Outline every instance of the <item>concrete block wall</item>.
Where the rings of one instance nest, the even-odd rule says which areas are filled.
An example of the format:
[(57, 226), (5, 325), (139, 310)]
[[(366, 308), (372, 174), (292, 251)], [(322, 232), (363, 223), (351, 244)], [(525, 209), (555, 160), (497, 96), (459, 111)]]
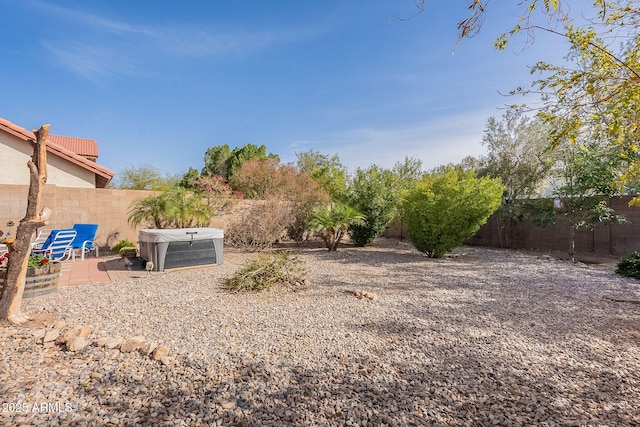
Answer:
[[(627, 223), (621, 224), (600, 224), (594, 230), (580, 229), (576, 231), (575, 240), (575, 250), (579, 252), (585, 252), (604, 255), (625, 256), (636, 250), (640, 250), (640, 207), (629, 206), (630, 195), (610, 199), (609, 204), (617, 213), (626, 216)], [(559, 218), (556, 223), (548, 227), (539, 227), (527, 221), (513, 225), (509, 247), (521, 249), (559, 250), (568, 251), (569, 247), (569, 224), (565, 221)], [(471, 240), (470, 244), (500, 247), (501, 243), (497, 221), (493, 216)]]
[[(95, 223), (99, 225), (96, 237), (98, 245), (102, 248), (112, 246), (120, 240), (125, 239), (137, 242), (138, 228), (131, 227), (127, 221), (129, 206), (135, 201), (156, 193), (149, 191), (83, 188), (60, 187), (53, 185), (45, 185), (42, 193), (41, 206), (53, 210), (46, 228), (70, 228), (76, 223)], [(0, 185), (0, 230), (7, 232), (6, 222), (11, 220), (17, 225), (12, 228), (14, 235), (19, 221), (25, 216), (27, 204), (28, 185)]]
[[(99, 225), (96, 237), (97, 244), (101, 247), (101, 253), (106, 254), (105, 250), (113, 246), (121, 240), (125, 239), (136, 243), (138, 239), (138, 232), (141, 227), (131, 227), (127, 221), (129, 208), (133, 202), (159, 193), (151, 191), (110, 189), (60, 187), (53, 185), (45, 185), (42, 192), (41, 207), (47, 207), (52, 210), (47, 228), (70, 228), (76, 223), (95, 223)], [(10, 220), (16, 223), (11, 232), (15, 235), (18, 223), (26, 214), (28, 190), (28, 185), (0, 185), (0, 230), (6, 233), (8, 229), (6, 223)], [(209, 225), (226, 230), (227, 224), (237, 217), (235, 208), (226, 215), (213, 217)], [(236, 208), (241, 210), (252, 202), (245, 200), (239, 203)]]

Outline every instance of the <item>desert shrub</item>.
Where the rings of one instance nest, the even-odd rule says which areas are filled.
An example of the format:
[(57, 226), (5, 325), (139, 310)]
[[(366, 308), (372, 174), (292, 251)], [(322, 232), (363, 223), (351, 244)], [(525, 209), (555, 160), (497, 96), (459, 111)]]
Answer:
[(309, 230), (307, 225), (316, 207), (329, 202), (329, 195), (307, 173), (299, 171), (295, 166), (278, 164), (275, 160), (268, 159), (266, 160), (250, 160), (244, 163), (234, 174), (230, 180), (230, 184), (235, 189), (242, 192), (249, 199), (263, 199), (274, 198), (286, 201), (291, 210), (292, 216), (286, 226), (287, 234), (289, 238), (297, 242), (303, 242)]
[(476, 178), (473, 171), (465, 171), (459, 167), (446, 167), (437, 172), (424, 175), (413, 188), (407, 192), (403, 205), (410, 240), (418, 250), (433, 258), (440, 258), (447, 252), (467, 241), (500, 205), (503, 188), (499, 179), (492, 179), (488, 177)]
[(640, 251), (635, 251), (630, 255), (622, 259), (618, 264), (616, 269), (616, 273), (623, 276), (633, 278), (640, 279)]
[(136, 248), (136, 244), (130, 241), (126, 240), (121, 240), (112, 248), (112, 252), (116, 254), (119, 254), (120, 250), (124, 248)]
[(224, 280), (222, 287), (228, 291), (237, 292), (258, 291), (267, 289), (277, 286), (300, 286), (308, 282), (305, 281), (306, 272), (303, 266), (302, 260), (285, 251), (276, 253), (259, 255), (258, 257), (246, 261), (245, 264), (230, 277)]
[(351, 225), (348, 231), (349, 235), (356, 246), (364, 246), (382, 233), (394, 217), (397, 211), (397, 193), (395, 189), (397, 180), (392, 172), (374, 165), (364, 170), (358, 169), (347, 191), (347, 197), (351, 205), (366, 217), (362, 222)]
[(229, 184), (233, 189), (241, 192), (247, 199), (263, 199), (272, 196), (279, 195), (281, 188), (284, 184), (280, 166), (274, 159), (258, 160), (260, 159), (252, 159), (243, 163), (234, 173), (229, 180)]
[(194, 183), (194, 189), (202, 195), (215, 215), (221, 215), (231, 210), (243, 196), (241, 192), (233, 190), (231, 186), (227, 183), (221, 175), (214, 175), (212, 176), (199, 176)]
[(254, 201), (248, 208), (241, 212), (239, 218), (231, 222), (228, 227), (225, 234), (225, 243), (233, 246), (246, 248), (254, 250), (260, 250), (267, 249), (284, 238), (286, 234), (286, 226), (291, 222), (292, 218), (291, 208), (288, 203), (280, 199), (271, 199), (263, 201)]
[(309, 224), (316, 208), (329, 202), (330, 198), (329, 194), (322, 188), (306, 172), (292, 172), (287, 179), (288, 183), (286, 197), (290, 202), (292, 218), (291, 222), (287, 226), (287, 233), (288, 237), (296, 242), (300, 243), (306, 239), (310, 231)]

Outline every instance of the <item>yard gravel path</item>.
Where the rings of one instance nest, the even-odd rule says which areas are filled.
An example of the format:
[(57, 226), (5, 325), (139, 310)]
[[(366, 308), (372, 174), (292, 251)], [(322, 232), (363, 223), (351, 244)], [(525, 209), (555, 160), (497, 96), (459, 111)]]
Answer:
[[(220, 289), (220, 283), (253, 254), (228, 249), (222, 266), (151, 274), (143, 273), (126, 281), (62, 288), (55, 294), (23, 302), (23, 311), (51, 320), (64, 319), (68, 325), (87, 326), (93, 331), (89, 338), (142, 336), (170, 348), (171, 360), (167, 365), (135, 352), (127, 353), (91, 345), (77, 352), (64, 351), (53, 343), (39, 344), (37, 328), (0, 326), (0, 425), (83, 425), (387, 426), (627, 426), (640, 425), (640, 305), (612, 299), (640, 300), (640, 281), (616, 276), (611, 265), (587, 265), (524, 252), (464, 246), (442, 260), (427, 259), (410, 246), (379, 238), (371, 248), (341, 247), (338, 252), (315, 249), (293, 250), (306, 264), (310, 287), (234, 295)], [(366, 291), (372, 298), (356, 298), (354, 291)]]

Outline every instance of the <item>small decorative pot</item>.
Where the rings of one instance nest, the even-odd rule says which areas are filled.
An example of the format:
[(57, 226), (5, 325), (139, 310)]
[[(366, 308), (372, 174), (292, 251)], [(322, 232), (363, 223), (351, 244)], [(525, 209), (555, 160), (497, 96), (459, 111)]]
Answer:
[(136, 248), (128, 247), (124, 247), (119, 251), (119, 255), (123, 258), (128, 258), (137, 257), (138, 252)]

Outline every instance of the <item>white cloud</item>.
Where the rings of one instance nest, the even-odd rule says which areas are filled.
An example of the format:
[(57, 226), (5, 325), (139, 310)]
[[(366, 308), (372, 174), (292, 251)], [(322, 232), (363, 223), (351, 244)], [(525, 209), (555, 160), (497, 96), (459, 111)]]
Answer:
[(79, 76), (97, 83), (107, 77), (156, 68), (157, 64), (167, 62), (168, 57), (210, 58), (232, 55), (240, 56), (247, 55), (269, 48), (280, 43), (291, 43), (317, 36), (321, 30), (310, 28), (292, 28), (260, 30), (249, 32), (212, 29), (210, 24), (195, 22), (179, 25), (135, 25), (124, 20), (110, 19), (97, 14), (77, 9), (67, 8), (41, 1), (27, 2), (33, 11), (46, 14), (52, 21), (52, 28), (61, 27), (66, 31), (55, 31), (41, 44), (54, 55), (61, 64)]
[[(328, 134), (320, 138), (296, 142), (292, 147), (298, 152), (313, 149), (325, 154), (338, 154), (342, 162), (352, 171), (359, 167), (367, 167), (373, 164), (389, 168), (407, 156), (421, 160), (425, 170), (448, 163), (457, 163), (467, 156), (480, 156), (486, 152), (481, 143), (486, 121), (489, 116), (496, 115), (496, 111), (479, 111), (438, 119), (432, 119), (402, 127), (388, 128), (377, 127), (359, 128)], [(290, 161), (295, 159), (285, 159)]]
[(99, 85), (105, 79), (117, 75), (130, 74), (136, 71), (136, 65), (125, 58), (116, 50), (103, 46), (98, 46), (87, 43), (79, 42), (73, 42), (56, 45), (50, 42), (46, 42), (42, 44), (57, 60), (62, 66), (68, 68), (74, 73)]

